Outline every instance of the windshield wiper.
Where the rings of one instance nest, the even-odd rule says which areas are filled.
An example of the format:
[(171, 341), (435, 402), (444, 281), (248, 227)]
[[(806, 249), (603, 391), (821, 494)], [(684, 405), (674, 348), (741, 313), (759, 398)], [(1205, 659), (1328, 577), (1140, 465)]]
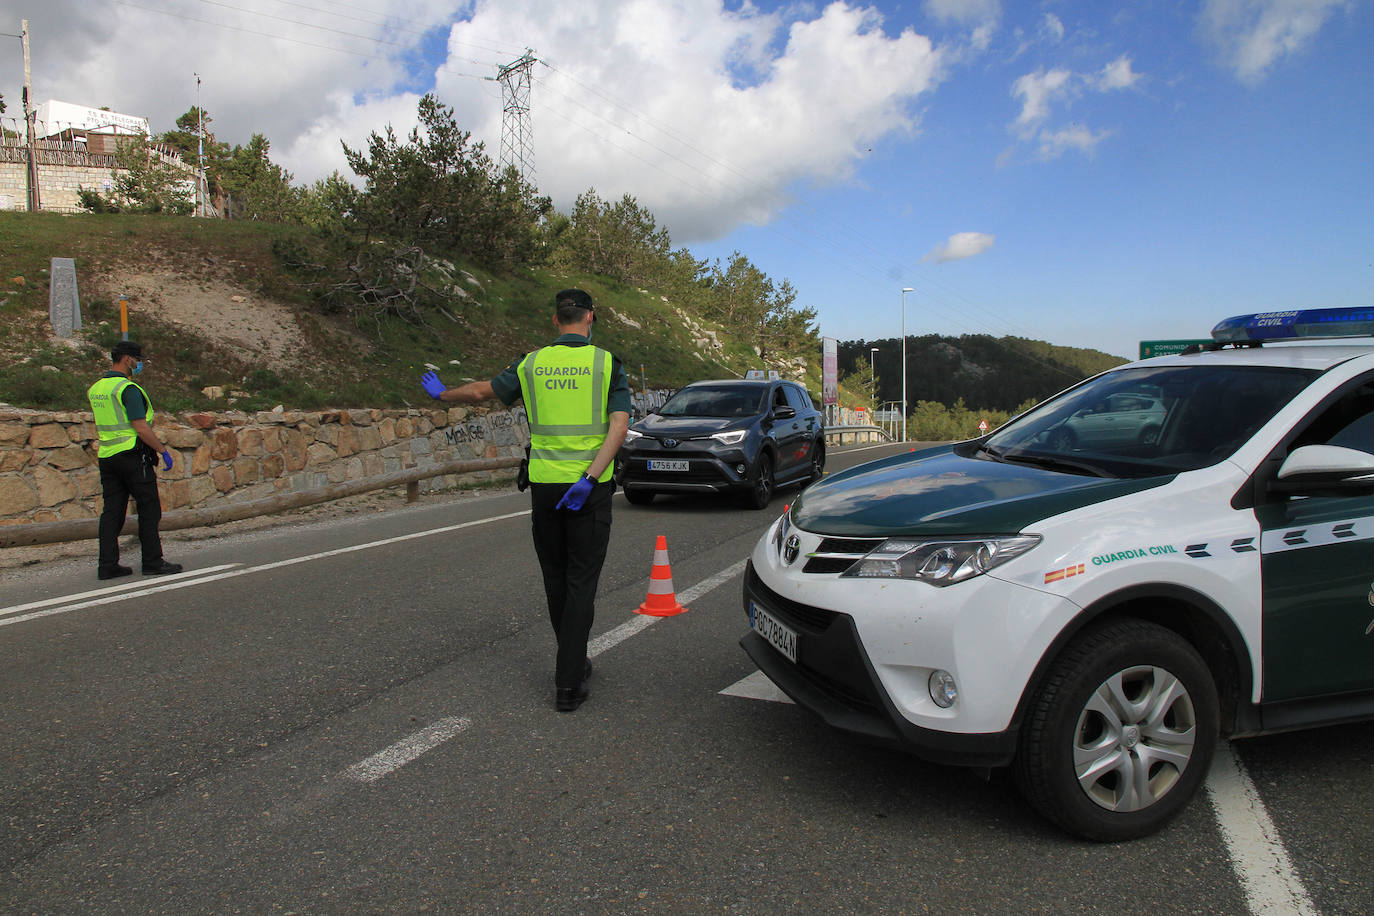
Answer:
[(1053, 455), (987, 451), (996, 459), (1002, 461), (1028, 464), (1053, 470), (1066, 470), (1077, 471), (1101, 478), (1112, 478), (1116, 476), (1098, 465)]

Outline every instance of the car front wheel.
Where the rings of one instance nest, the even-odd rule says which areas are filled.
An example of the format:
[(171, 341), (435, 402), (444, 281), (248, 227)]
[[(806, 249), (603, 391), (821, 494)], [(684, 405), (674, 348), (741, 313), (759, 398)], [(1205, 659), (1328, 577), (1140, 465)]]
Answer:
[(812, 449), (812, 458), (810, 471), (809, 482), (815, 482), (820, 480), (824, 476), (825, 462), (825, 449), (823, 443), (817, 442)]
[(746, 498), (746, 502), (752, 509), (765, 509), (771, 500), (775, 485), (773, 458), (768, 453), (764, 453), (759, 456)]
[(1067, 647), (1031, 703), (1014, 766), (1016, 781), (1031, 805), (1066, 830), (1090, 840), (1115, 841), (1137, 838), (1157, 831), (1182, 810), (1205, 777), (1218, 739), (1219, 717), (1217, 691), (1207, 666), (1192, 646), (1172, 631), (1145, 621), (1125, 620), (1090, 630)]

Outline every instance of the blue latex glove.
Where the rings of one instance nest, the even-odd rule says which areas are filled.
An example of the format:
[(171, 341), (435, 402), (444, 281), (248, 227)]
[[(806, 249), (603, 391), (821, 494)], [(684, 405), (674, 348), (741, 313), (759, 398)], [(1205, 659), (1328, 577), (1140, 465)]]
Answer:
[(581, 478), (570, 487), (556, 506), (556, 510), (566, 508), (572, 511), (577, 511), (581, 509), (592, 490), (594, 484), (593, 480), (584, 474)]
[(425, 373), (421, 376), (421, 384), (428, 395), (437, 400), (447, 388), (434, 371), (430, 370)]
[(164, 470), (169, 471), (171, 470), (173, 461), (171, 453), (169, 449), (164, 449), (161, 455), (164, 465)]

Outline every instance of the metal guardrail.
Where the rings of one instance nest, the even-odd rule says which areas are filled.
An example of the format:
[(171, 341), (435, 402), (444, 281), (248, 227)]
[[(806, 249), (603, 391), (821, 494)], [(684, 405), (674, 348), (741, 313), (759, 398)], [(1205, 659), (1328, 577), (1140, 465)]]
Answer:
[[(406, 485), (408, 500), (413, 501), (418, 495), (418, 481), (442, 475), (519, 467), (522, 457), (467, 459), (449, 462), (429, 468), (398, 471), (362, 480), (305, 491), (207, 508), (171, 511), (162, 517), (159, 528), (165, 531), (225, 523), (348, 497), (383, 488)], [(98, 518), (0, 526), (0, 547), (26, 546), (96, 538), (98, 533)], [(137, 534), (137, 516), (131, 514), (120, 534)]]
[(854, 444), (861, 442), (889, 442), (894, 441), (884, 429), (874, 425), (844, 425), (842, 426), (826, 426), (823, 430), (827, 444), (839, 445)]

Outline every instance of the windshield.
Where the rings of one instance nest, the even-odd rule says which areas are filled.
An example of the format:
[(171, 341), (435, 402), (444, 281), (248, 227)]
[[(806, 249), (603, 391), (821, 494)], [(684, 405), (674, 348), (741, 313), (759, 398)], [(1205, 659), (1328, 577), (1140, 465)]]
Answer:
[(991, 436), (982, 447), (990, 458), (1039, 464), (1071, 472), (1113, 477), (1140, 477), (1189, 471), (1216, 463), (1232, 454), (1315, 377), (1315, 371), (1287, 368), (1196, 365), (1122, 370), (1098, 377), (1033, 410)]
[(766, 389), (751, 386), (746, 388), (735, 386), (715, 386), (703, 385), (684, 388), (670, 398), (658, 412), (664, 417), (688, 417), (737, 418), (750, 416), (760, 413), (762, 396)]

